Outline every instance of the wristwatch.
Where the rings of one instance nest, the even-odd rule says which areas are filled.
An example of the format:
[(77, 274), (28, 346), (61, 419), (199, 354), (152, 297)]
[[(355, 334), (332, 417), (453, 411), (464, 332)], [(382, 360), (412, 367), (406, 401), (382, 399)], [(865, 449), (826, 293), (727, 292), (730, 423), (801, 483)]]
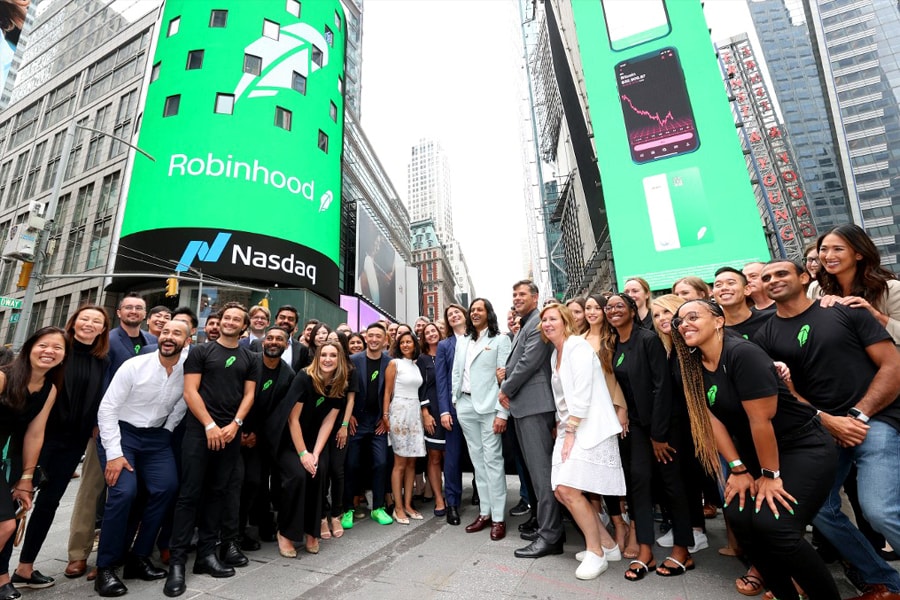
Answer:
[(855, 407), (853, 407), (848, 410), (848, 416), (855, 419), (860, 421), (863, 423), (869, 423), (870, 417), (865, 414)]
[(245, 422), (241, 419), (235, 416), (234, 421), (237, 425), (238, 424), (239, 427), (243, 427), (244, 423)]
[(762, 467), (761, 472), (762, 476), (769, 479), (776, 479), (780, 478), (780, 470), (773, 471)]

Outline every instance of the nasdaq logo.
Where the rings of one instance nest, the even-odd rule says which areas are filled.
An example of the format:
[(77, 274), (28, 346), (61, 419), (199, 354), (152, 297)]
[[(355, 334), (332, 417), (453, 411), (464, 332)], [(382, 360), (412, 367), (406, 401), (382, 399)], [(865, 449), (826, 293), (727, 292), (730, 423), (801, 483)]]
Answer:
[(188, 243), (181, 258), (178, 263), (175, 269), (176, 272), (183, 272), (189, 269), (195, 258), (203, 262), (217, 262), (221, 256), (225, 248), (231, 237), (230, 233), (221, 233), (220, 231), (211, 245), (204, 241), (193, 240)]

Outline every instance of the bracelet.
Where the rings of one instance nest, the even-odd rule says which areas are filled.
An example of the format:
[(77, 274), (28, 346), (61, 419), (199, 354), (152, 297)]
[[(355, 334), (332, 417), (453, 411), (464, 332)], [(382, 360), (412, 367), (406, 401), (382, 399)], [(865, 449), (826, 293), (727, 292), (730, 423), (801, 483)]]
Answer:
[(571, 430), (575, 430), (579, 427), (580, 423), (580, 419), (578, 422), (574, 422), (570, 420), (567, 420), (565, 426), (566, 424), (566, 430), (573, 429)]
[(390, 417), (388, 412), (384, 412), (386, 413), (383, 413), (383, 417), (386, 418)]
[(749, 474), (749, 470), (745, 468), (744, 470), (740, 471), (731, 471), (731, 475), (740, 475)]
[(303, 457), (307, 454), (308, 454), (308, 452), (307, 450), (303, 450), (299, 452), (298, 453), (298, 457), (302, 458)]
[(213, 429), (216, 425), (215, 421), (213, 421), (211, 422), (205, 426), (205, 431), (207, 431), (207, 432)]
[(349, 421), (345, 421), (341, 423), (341, 427), (345, 427), (349, 426)]
[(32, 480), (34, 476), (32, 475), (34, 474), (30, 474), (26, 475), (22, 475), (20, 478), (20, 480)]
[(35, 492), (34, 490), (30, 490), (21, 488), (13, 488), (17, 491), (23, 492), (25, 493), (34, 494)]
[(729, 462), (728, 465), (730, 469), (734, 469), (735, 468), (743, 465), (742, 461), (740, 459), (736, 459), (736, 460)]

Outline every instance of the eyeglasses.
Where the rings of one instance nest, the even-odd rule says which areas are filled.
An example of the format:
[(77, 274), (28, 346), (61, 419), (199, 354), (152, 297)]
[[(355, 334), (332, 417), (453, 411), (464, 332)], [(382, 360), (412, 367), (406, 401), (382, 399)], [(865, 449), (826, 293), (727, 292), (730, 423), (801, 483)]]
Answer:
[(144, 306), (136, 305), (129, 305), (125, 306), (121, 306), (120, 310), (127, 311), (144, 312), (146, 310)]
[(623, 311), (627, 309), (627, 305), (624, 303), (620, 303), (616, 304), (607, 304), (603, 309), (606, 313), (613, 312), (618, 312)]
[(815, 264), (819, 263), (819, 262), (818, 258), (810, 257), (808, 257), (805, 259), (807, 264)]
[(672, 327), (678, 329), (685, 322), (693, 324), (700, 318), (700, 312), (692, 311), (683, 316), (676, 316), (672, 319), (671, 323)]

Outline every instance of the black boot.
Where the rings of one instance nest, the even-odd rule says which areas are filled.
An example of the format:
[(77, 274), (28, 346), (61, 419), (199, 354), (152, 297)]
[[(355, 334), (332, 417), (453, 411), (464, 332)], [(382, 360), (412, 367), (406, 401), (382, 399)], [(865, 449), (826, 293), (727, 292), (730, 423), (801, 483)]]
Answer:
[(220, 562), (214, 553), (205, 556), (196, 558), (193, 569), (193, 574), (208, 574), (215, 578), (225, 578), (234, 576), (235, 572), (233, 568)]
[(176, 597), (182, 595), (186, 591), (185, 578), (185, 565), (181, 564), (171, 564), (167, 578), (163, 590), (165, 595), (169, 597)]

